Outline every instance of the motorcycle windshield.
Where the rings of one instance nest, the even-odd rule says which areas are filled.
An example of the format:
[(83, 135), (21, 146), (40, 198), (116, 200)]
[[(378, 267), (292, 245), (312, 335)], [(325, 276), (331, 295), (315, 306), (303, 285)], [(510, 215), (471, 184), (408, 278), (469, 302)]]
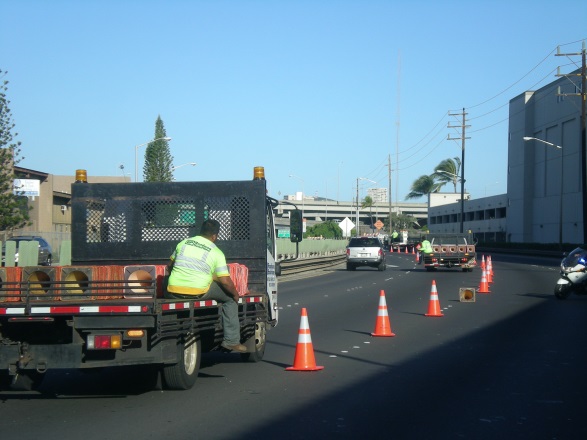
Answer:
[(587, 249), (580, 247), (570, 252), (562, 261), (562, 266), (567, 267), (574, 267), (579, 264), (587, 266)]

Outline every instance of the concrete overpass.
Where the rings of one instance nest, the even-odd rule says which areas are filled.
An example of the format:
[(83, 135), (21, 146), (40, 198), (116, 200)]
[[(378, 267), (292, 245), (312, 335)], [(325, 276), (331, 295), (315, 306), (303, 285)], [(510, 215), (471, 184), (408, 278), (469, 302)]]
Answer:
[[(340, 221), (347, 217), (356, 223), (357, 207), (353, 202), (349, 202), (328, 200), (306, 199), (302, 200), (287, 200), (297, 205), (298, 209), (303, 210), (305, 218), (311, 223), (318, 221), (336, 220)], [(401, 202), (391, 202), (391, 212), (408, 215), (415, 217), (421, 225), (427, 224), (428, 212), (428, 203), (416, 203), (399, 201)], [(359, 208), (359, 221), (365, 223), (369, 223), (370, 216), (377, 217), (381, 219), (388, 218), (390, 207), (388, 202), (379, 202), (368, 208)], [(277, 210), (277, 218), (289, 217), (289, 213), (294, 207), (290, 205), (280, 204)]]

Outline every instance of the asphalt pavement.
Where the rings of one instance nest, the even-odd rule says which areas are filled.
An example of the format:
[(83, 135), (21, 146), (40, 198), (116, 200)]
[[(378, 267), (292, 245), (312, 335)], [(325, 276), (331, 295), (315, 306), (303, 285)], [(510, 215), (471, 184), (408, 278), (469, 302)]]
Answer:
[[(342, 266), (320, 270), (319, 276), (280, 282), (278, 326), (269, 331), (265, 357), (260, 363), (242, 363), (238, 354), (205, 353), (197, 384), (192, 390), (179, 392), (128, 388), (134, 377), (110, 370), (88, 376), (75, 372), (54, 374), (43, 385), (43, 393), (3, 393), (2, 439), (50, 438), (119, 439), (137, 438), (210, 439), (312, 439), (316, 438), (465, 439), (587, 439), (587, 423), (584, 414), (587, 354), (584, 330), (587, 314), (587, 297), (572, 296), (566, 301), (555, 300), (553, 289), (558, 276), (556, 261), (535, 258), (495, 255), (492, 259), (494, 274), (489, 293), (477, 293), (474, 302), (459, 302), (460, 287), (479, 287), (482, 271), (465, 272), (455, 269), (426, 272), (411, 254), (390, 254), (386, 272), (365, 268), (347, 272)], [(302, 322), (302, 309), (306, 309), (312, 350), (319, 371), (288, 371), (300, 349), (298, 336)], [(382, 291), (384, 295), (393, 337), (373, 337)], [(427, 317), (435, 282), (442, 317)]]

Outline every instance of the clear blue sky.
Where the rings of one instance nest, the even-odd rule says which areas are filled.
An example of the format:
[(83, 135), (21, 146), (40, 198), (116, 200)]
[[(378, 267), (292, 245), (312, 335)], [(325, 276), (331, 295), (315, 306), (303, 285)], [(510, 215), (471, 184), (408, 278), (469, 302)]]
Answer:
[[(393, 200), (404, 199), (416, 177), (432, 173), (440, 160), (461, 156), (461, 144), (446, 137), (460, 137), (460, 132), (447, 127), (462, 122), (448, 114), (467, 111), (466, 188), (474, 197), (506, 193), (507, 174), (508, 101), (517, 95), (554, 82), (557, 65), (564, 73), (575, 68), (569, 59), (553, 56), (558, 44), (564, 52), (578, 52), (587, 34), (587, 3), (583, 0), (541, 1), (492, 1), (260, 0), (158, 1), (0, 0), (0, 70), (8, 71), (10, 108), (25, 158), (19, 166), (59, 175), (73, 175), (78, 167), (87, 169), (89, 175), (121, 175), (124, 171), (134, 179), (135, 146), (153, 139), (156, 117), (163, 119), (176, 166), (196, 161), (197, 167), (185, 166), (175, 171), (176, 180), (251, 180), (253, 167), (264, 165), (271, 195), (278, 198), (298, 191), (348, 201), (356, 194), (357, 177), (377, 181), (360, 180), (360, 199), (370, 186), (388, 188), (387, 160), (391, 156)], [(142, 178), (143, 147), (139, 149), (139, 174)]]

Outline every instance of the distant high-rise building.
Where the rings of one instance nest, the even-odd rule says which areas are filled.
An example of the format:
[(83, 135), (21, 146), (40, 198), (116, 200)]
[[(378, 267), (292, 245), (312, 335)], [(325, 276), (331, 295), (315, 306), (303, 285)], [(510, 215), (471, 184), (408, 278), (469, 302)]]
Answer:
[(367, 190), (368, 197), (369, 195), (373, 201), (373, 202), (378, 203), (388, 202), (387, 188), (371, 188)]

